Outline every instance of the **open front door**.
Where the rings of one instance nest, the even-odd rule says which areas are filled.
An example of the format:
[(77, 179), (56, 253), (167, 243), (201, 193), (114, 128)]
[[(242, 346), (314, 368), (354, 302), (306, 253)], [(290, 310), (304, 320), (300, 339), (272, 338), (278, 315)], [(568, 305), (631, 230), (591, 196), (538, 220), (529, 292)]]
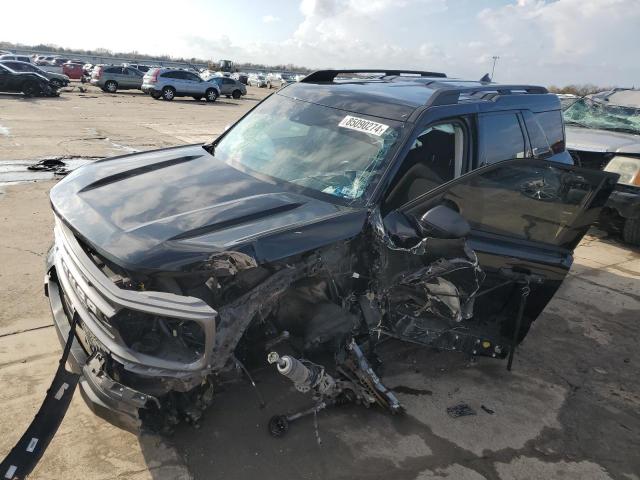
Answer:
[[(380, 273), (388, 279), (382, 289), (386, 307), (382, 330), (390, 335), (442, 348), (466, 351), (471, 354), (502, 357), (525, 336), (530, 326), (558, 289), (571, 266), (573, 250), (595, 220), (617, 181), (617, 175), (539, 160), (517, 159), (498, 163), (473, 171), (421, 196), (385, 217), (383, 223), (390, 240), (387, 244), (383, 269)], [(438, 238), (437, 232), (432, 235), (417, 234), (413, 248), (405, 246), (410, 243), (407, 225), (420, 232), (420, 220), (425, 213), (440, 204), (458, 212), (472, 228), (466, 239)], [(398, 247), (404, 232), (405, 248)], [(523, 305), (523, 315), (518, 314)], [(404, 221), (405, 227), (397, 227)]]

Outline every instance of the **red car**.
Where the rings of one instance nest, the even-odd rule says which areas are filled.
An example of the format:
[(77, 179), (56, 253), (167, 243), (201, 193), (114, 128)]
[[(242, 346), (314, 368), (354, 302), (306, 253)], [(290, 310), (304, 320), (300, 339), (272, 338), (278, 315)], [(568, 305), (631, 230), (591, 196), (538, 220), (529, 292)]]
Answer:
[(78, 80), (82, 78), (83, 72), (83, 64), (75, 63), (66, 63), (62, 65), (62, 73), (66, 75), (71, 79)]

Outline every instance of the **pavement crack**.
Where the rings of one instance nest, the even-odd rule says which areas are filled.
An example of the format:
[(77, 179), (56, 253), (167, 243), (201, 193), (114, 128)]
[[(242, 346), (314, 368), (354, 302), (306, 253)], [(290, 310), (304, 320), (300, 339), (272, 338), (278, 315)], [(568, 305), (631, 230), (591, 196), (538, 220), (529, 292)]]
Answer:
[(29, 249), (25, 249), (17, 247), (4, 245), (0, 245), (0, 248), (5, 248), (14, 250), (31, 254), (42, 257), (45, 253), (40, 253)]
[(55, 326), (52, 324), (46, 324), (48, 325), (43, 325), (26, 329), (19, 330), (2, 334), (0, 334), (0, 338), (11, 336), (24, 333), (42, 329), (49, 328)]

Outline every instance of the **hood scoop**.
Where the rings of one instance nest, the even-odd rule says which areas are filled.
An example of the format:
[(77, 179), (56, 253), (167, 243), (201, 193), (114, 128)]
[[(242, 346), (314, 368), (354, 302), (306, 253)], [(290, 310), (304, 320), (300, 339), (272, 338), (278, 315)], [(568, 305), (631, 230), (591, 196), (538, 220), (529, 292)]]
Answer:
[(123, 180), (169, 167), (194, 160), (200, 158), (202, 155), (191, 155), (187, 156), (183, 156), (146, 165), (116, 173), (99, 179), (83, 187), (79, 192), (80, 193), (92, 190)]

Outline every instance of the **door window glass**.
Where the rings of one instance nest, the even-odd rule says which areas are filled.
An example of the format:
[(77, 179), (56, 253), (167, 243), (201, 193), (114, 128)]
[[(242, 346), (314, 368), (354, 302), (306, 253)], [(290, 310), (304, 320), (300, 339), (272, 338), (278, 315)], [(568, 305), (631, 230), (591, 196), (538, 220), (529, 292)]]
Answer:
[[(408, 207), (407, 212), (416, 219), (437, 204), (444, 204), (458, 211), (471, 225), (477, 231), (529, 240), (557, 246), (572, 247), (573, 240), (581, 237), (596, 217), (597, 211), (588, 211), (594, 207), (601, 207), (606, 199), (604, 195), (594, 195), (604, 180), (602, 172), (557, 165), (547, 161), (526, 159), (503, 163), (481, 172), (471, 173), (455, 182), (444, 192)], [(610, 189), (616, 184), (613, 178), (609, 176)]]
[(480, 122), (481, 152), (479, 166), (487, 165), (506, 160), (525, 157), (525, 139), (523, 133), (517, 114), (513, 113), (501, 113), (482, 116)]

